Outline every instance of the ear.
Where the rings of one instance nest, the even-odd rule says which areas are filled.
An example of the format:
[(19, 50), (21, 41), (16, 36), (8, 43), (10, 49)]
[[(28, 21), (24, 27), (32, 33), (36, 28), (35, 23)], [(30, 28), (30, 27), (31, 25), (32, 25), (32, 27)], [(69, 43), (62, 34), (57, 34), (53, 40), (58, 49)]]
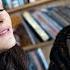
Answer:
[(0, 9), (4, 9), (3, 8), (2, 0), (0, 0)]

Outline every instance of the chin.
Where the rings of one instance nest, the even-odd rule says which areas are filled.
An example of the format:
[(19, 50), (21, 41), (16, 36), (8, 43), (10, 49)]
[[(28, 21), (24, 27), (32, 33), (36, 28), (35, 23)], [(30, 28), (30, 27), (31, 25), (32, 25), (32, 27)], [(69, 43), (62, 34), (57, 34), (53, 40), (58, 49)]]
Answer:
[(12, 36), (9, 40), (7, 44), (8, 48), (7, 49), (11, 48), (16, 45), (16, 41), (14, 36)]
[(15, 47), (16, 42), (15, 38), (13, 34), (9, 35), (7, 36), (9, 37), (5, 37), (1, 40), (0, 38), (0, 50), (7, 49), (9, 49), (13, 47), (14, 45)]

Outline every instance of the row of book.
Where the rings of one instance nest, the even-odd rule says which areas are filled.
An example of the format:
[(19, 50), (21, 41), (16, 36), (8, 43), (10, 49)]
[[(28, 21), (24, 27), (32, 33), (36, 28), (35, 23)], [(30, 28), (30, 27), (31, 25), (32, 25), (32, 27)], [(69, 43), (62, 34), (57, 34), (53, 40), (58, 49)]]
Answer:
[[(28, 53), (28, 61), (30, 62), (28, 64), (29, 67), (28, 67), (28, 70), (48, 70), (48, 66), (49, 66), (48, 62), (43, 51), (46, 51), (46, 50), (42, 50), (41, 48), (38, 48), (38, 49), (32, 50), (27, 52)], [(22, 40), (23, 40), (23, 44), (24, 44), (24, 46), (28, 46), (29, 45), (29, 41), (31, 40), (28, 37), (27, 33), (25, 33), (26, 32), (24, 27), (22, 28), (22, 26), (16, 29), (18, 29), (18, 31), (14, 33), (15, 34), (15, 38), (16, 38), (17, 44), (20, 45), (20, 40), (18, 40), (18, 37), (21, 36)], [(33, 45), (38, 43), (38, 42), (36, 43), (35, 42), (32, 42)], [(21, 31), (23, 36), (24, 35), (23, 37), (21, 36)], [(28, 42), (27, 42), (27, 39), (28, 39)], [(20, 30), (19, 29), (20, 28)], [(22, 30), (21, 29), (22, 29)], [(25, 31), (25, 32), (24, 31)], [(19, 34), (20, 34), (20, 35)], [(19, 36), (18, 35), (19, 35)], [(26, 43), (25, 43), (26, 42)], [(31, 44), (31, 43), (30, 44)]]
[[(49, 8), (43, 8), (43, 9), (39, 9), (39, 10), (30, 10), (30, 11), (26, 11), (22, 13), (22, 16), (23, 18), (22, 18), (22, 22), (21, 23), (22, 23), (22, 31), (20, 30), (22, 33), (24, 29), (26, 31), (26, 34), (25, 34), (25, 32), (23, 33), (23, 36), (25, 34), (24, 38), (20, 35), (20, 37), (22, 37), (21, 39), (23, 38), (23, 41), (24, 39), (26, 40), (25, 37), (29, 37), (29, 38), (27, 38), (28, 39), (28, 41), (31, 41), (33, 45), (43, 41), (46, 41), (52, 38), (52, 39), (55, 39), (60, 30), (63, 29), (63, 27), (70, 25), (70, 20), (69, 19), (70, 19), (70, 13), (69, 13), (70, 12), (70, 6), (58, 6), (58, 7), (49, 7)], [(29, 55), (29, 58), (28, 59), (31, 62), (29, 64), (30, 67), (29, 67), (29, 70), (48, 70), (48, 65), (50, 65), (47, 63), (47, 59), (45, 57), (41, 48), (38, 48), (38, 49), (31, 51), (28, 54)], [(26, 41), (26, 44), (27, 44), (27, 41)], [(21, 29), (21, 27), (19, 29)], [(19, 31), (18, 32), (20, 34)], [(26, 35), (27, 34), (27, 36)], [(18, 30), (18, 29), (17, 30)]]
[[(24, 22), (23, 18), (22, 21), (20, 21), (20, 22), (18, 21), (20, 24), (18, 25), (18, 27), (16, 27), (16, 29), (14, 29), (14, 34), (18, 45), (21, 45), (22, 46), (23, 43), (23, 46), (27, 47), (26, 46), (33, 45), (36, 44), (40, 42), (40, 40), (39, 41), (37, 35), (34, 33), (34, 31), (32, 30), (32, 28), (30, 28), (30, 26), (26, 24), (26, 22)], [(43, 51), (46, 51), (46, 50), (42, 50), (41, 48), (35, 49), (34, 50), (27, 51), (28, 54), (28, 61), (29, 61), (28, 66), (30, 66), (28, 67), (28, 70), (48, 70), (48, 66), (49, 65), (47, 60)], [(19, 17), (18, 15), (15, 14), (16, 17), (18, 16)], [(14, 16), (12, 18), (14, 19)], [(22, 42), (22, 44), (20, 42)], [(16, 20), (15, 23), (17, 20)], [(17, 18), (18, 19), (18, 18)], [(19, 18), (20, 19), (20, 18)], [(14, 23), (13, 24), (14, 24)], [(32, 37), (33, 37), (33, 38)], [(23, 41), (23, 42), (22, 41)]]
[[(69, 21), (70, 17), (70, 12), (69, 14), (70, 10), (70, 6), (59, 6), (57, 7), (53, 7), (45, 8), (38, 10), (32, 10), (23, 12), (22, 16), (23, 16), (24, 21), (25, 21), (27, 26), (29, 26), (29, 29), (30, 27), (33, 32), (31, 33), (35, 32), (38, 36), (39, 39), (40, 37), (42, 41), (46, 41), (50, 39), (55, 39), (60, 30), (64, 29), (62, 28), (70, 24), (70, 19)], [(33, 36), (32, 34), (31, 38)]]
[(17, 7), (22, 6), (29, 3), (37, 1), (35, 0), (2, 0), (3, 2), (3, 4), (5, 9), (9, 9)]
[(38, 49), (28, 52), (28, 57), (29, 55), (28, 61), (29, 59), (29, 64), (28, 67), (29, 65), (29, 70), (48, 70), (48, 65), (50, 64), (48, 64), (43, 52), (41, 48), (38, 48)]
[[(27, 34), (31, 34), (31, 37), (31, 38), (34, 44), (38, 41), (40, 41), (38, 39), (40, 38), (44, 41), (46, 41), (51, 38), (54, 39), (55, 39), (60, 30), (64, 29), (62, 28), (69, 25), (70, 25), (70, 6), (61, 6), (57, 7), (54, 7), (44, 8), (40, 10), (31, 10), (27, 12), (27, 11), (22, 14), (23, 18), (24, 18), (24, 22), (27, 22), (24, 24), (28, 27), (26, 29), (30, 30), (30, 31), (26, 31), (30, 33)], [(32, 56), (31, 57), (33, 60), (35, 64), (34, 68), (35, 67), (37, 67), (37, 69), (35, 68), (32, 70), (36, 69), (37, 70), (48, 70), (48, 65), (50, 64), (47, 64), (47, 61), (43, 55), (43, 54), (40, 48), (35, 51), (28, 53)], [(31, 31), (32, 31), (32, 33), (30, 32)]]

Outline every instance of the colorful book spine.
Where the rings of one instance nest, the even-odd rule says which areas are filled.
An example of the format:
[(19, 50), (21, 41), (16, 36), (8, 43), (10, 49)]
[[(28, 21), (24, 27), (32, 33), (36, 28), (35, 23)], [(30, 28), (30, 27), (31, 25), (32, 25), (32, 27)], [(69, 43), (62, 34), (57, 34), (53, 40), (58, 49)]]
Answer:
[(28, 55), (28, 61), (29, 59), (28, 68), (27, 70), (37, 70), (37, 66), (34, 61), (31, 54), (29, 52)]
[(31, 56), (34, 62), (37, 67), (37, 70), (43, 70), (43, 69), (42, 65), (41, 65), (39, 60), (36, 54), (36, 50), (30, 52), (29, 53)]
[(37, 44), (36, 43), (32, 34), (29, 28), (25, 22), (23, 21), (22, 25), (24, 26), (31, 40), (33, 44)]
[(39, 14), (39, 11), (37, 11), (33, 13), (32, 14), (33, 17), (43, 29), (44, 29), (54, 40), (57, 34), (50, 26), (49, 28), (49, 23), (46, 22), (42, 16), (42, 14)]
[[(59, 24), (59, 25), (63, 27), (69, 25), (69, 22), (63, 17), (66, 15), (60, 15), (61, 12), (59, 11), (58, 13), (58, 7), (55, 7), (51, 8), (47, 8), (43, 10), (41, 10), (42, 12), (46, 14)], [(61, 8), (62, 8), (62, 7), (61, 6)]]
[(63, 16), (64, 19), (70, 23), (70, 13), (69, 15), (70, 10), (66, 8), (60, 8), (59, 7), (58, 12), (61, 16)]
[(26, 31), (28, 34), (31, 40), (32, 44), (36, 44), (40, 42), (40, 41), (36, 36), (36, 34), (34, 34), (33, 30), (28, 26), (26, 21), (24, 20), (23, 19), (22, 24), (26, 30)]
[(32, 27), (37, 33), (41, 38), (43, 41), (47, 41), (49, 38), (49, 36), (40, 26), (33, 18), (30, 14), (29, 12), (24, 12), (23, 15), (24, 18), (28, 21), (29, 25), (33, 26)]
[(42, 13), (43, 15), (49, 23), (50, 25), (57, 29), (58, 33), (59, 31), (59, 30), (63, 29), (62, 28), (59, 24), (46, 14), (44, 13)]
[[(59, 29), (57, 27), (59, 27), (58, 24), (53, 20), (47, 14), (44, 14), (43, 12), (41, 12), (39, 14), (42, 14), (42, 18), (46, 21), (46, 23), (48, 23), (48, 26), (54, 30), (54, 32), (58, 33), (59, 32)], [(56, 26), (57, 26), (57, 27)]]
[(54, 11), (51, 13), (58, 18), (56, 19), (60, 19), (58, 20), (64, 22), (62, 24), (65, 26), (69, 25), (69, 22), (67, 21), (66, 20), (63, 16), (63, 15), (60, 14), (57, 8), (54, 8)]
[(38, 48), (36, 53), (40, 61), (41, 62), (44, 69), (44, 70), (48, 70), (49, 65), (48, 64), (46, 59), (41, 49), (42, 48)]
[[(49, 16), (54, 20), (61, 26), (63, 27), (66, 26), (64, 21), (62, 20), (61, 19), (60, 15), (56, 13), (54, 11), (46, 14)], [(46, 13), (45, 11), (44, 13)], [(63, 19), (63, 18), (62, 17), (62, 19)]]

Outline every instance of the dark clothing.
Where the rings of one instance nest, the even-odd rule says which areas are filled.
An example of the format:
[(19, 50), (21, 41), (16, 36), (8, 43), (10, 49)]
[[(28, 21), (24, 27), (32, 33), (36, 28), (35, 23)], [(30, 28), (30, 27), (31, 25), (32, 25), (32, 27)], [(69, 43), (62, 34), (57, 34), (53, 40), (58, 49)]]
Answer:
[[(50, 62), (49, 69), (47, 70), (70, 70), (70, 49), (69, 51), (70, 46), (68, 45), (67, 44), (67, 40), (70, 39), (70, 26), (66, 26), (68, 27), (64, 27), (58, 34), (54, 42), (53, 46), (51, 50), (50, 57)], [(69, 41), (69, 43), (70, 43), (70, 42)]]
[(15, 45), (15, 46), (8, 50), (2, 53), (0, 53), (0, 70), (29, 70), (27, 69), (28, 67), (28, 59), (27, 61), (28, 57), (26, 54), (19, 46)]

